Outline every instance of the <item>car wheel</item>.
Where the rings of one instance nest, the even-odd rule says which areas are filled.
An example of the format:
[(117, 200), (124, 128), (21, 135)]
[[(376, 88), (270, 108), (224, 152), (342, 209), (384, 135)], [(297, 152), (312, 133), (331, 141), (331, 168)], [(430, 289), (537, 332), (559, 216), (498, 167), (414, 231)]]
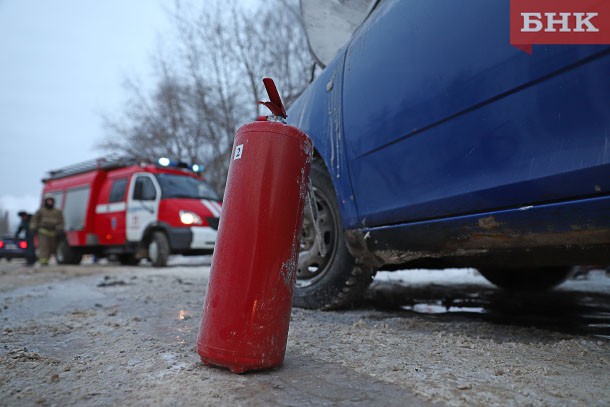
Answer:
[(148, 256), (151, 262), (154, 267), (162, 267), (166, 266), (169, 257), (170, 249), (168, 240), (166, 236), (163, 232), (156, 231), (152, 235), (151, 240), (148, 246)]
[(126, 253), (124, 254), (120, 254), (116, 256), (118, 260), (121, 265), (130, 266), (137, 265), (141, 259), (137, 259), (135, 255), (130, 253)]
[(358, 265), (356, 260), (347, 249), (335, 192), (331, 179), (322, 161), (314, 158), (311, 169), (311, 175), (317, 212), (317, 223), (320, 236), (326, 250), (322, 250), (316, 238), (316, 230), (312, 210), (305, 210), (301, 233), (300, 250), (298, 261), (297, 279), (293, 297), (293, 304), (298, 307), (312, 309), (334, 309), (343, 308), (351, 304), (360, 297), (372, 281), (375, 271), (371, 268)]
[(56, 254), (56, 259), (58, 264), (69, 265), (77, 265), (81, 263), (82, 257), (82, 253), (77, 252), (71, 247), (69, 245), (67, 241), (62, 239), (57, 245)]
[(478, 270), (486, 279), (500, 288), (511, 291), (526, 291), (545, 290), (550, 289), (564, 282), (570, 275), (572, 271), (572, 267), (537, 267), (535, 268), (482, 268)]

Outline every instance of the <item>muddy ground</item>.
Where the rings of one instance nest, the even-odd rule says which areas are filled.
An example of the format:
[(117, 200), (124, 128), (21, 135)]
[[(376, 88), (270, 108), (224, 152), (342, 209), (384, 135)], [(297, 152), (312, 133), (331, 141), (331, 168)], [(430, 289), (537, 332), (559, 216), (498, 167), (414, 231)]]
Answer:
[(26, 268), (21, 263), (0, 261), (0, 305), (1, 337), (0, 360), (0, 406), (42, 405), (225, 406), (398, 406), (413, 405), (488, 406), (525, 405), (540, 406), (573, 405), (610, 405), (610, 279), (603, 271), (594, 271), (543, 295), (508, 295), (487, 284), (475, 271), (417, 272), (405, 283), (407, 274), (381, 273), (362, 302), (350, 311), (322, 312), (293, 309), (285, 364), (276, 370), (239, 375), (202, 365), (194, 349), (209, 269), (206, 258), (196, 261), (175, 261), (173, 266), (163, 269), (97, 264), (70, 267)]

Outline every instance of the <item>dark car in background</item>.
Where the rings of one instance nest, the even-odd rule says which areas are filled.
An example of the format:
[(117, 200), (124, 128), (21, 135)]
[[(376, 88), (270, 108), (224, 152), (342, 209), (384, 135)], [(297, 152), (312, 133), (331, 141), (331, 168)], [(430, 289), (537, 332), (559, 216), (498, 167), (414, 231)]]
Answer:
[(567, 278), (573, 265), (610, 263), (610, 47), (606, 45), (534, 45), (532, 56), (509, 45), (509, 2), (482, 0), (436, 2), (381, 0), (368, 5), (366, 17), (332, 59), (322, 62), (328, 65), (288, 111), (288, 123), (302, 129), (314, 140), (315, 156), (311, 173), (317, 207), (317, 230), (311, 213), (304, 220), (294, 305), (309, 308), (335, 308), (347, 306), (365, 291), (377, 269), (475, 267), (494, 284), (510, 290), (551, 288)]
[(24, 239), (16, 239), (12, 236), (6, 235), (0, 239), (0, 258), (3, 258), (9, 261), (15, 258), (26, 258), (27, 243)]

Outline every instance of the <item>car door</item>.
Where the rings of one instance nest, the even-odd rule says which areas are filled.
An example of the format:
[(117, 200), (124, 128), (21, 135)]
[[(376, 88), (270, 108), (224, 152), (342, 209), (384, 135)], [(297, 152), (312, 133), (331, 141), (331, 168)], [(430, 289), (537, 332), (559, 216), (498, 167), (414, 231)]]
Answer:
[(161, 191), (157, 181), (153, 175), (149, 173), (139, 173), (134, 175), (130, 185), (129, 196), (127, 206), (127, 228), (126, 233), (128, 241), (136, 242), (141, 240), (147, 227), (158, 220), (159, 203), (161, 196)]
[(610, 110), (609, 51), (605, 46), (535, 46), (532, 56), (509, 45), (509, 1), (480, 0), (441, 2), (384, 0), (356, 33), (347, 49), (342, 96), (344, 135), (355, 200), (361, 225), (372, 226), (446, 217), (544, 202), (553, 202), (602, 193), (610, 188), (610, 153), (608, 145), (608, 114)]

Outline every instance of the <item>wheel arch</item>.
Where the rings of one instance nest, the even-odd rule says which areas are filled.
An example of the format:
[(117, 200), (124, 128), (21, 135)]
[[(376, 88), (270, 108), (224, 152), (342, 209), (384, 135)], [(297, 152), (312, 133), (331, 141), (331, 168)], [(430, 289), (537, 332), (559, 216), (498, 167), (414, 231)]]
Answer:
[(314, 138), (314, 158), (322, 162), (332, 181), (340, 212), (342, 226), (345, 230), (360, 226), (360, 223), (350, 177), (347, 168), (347, 160), (343, 157), (344, 163), (338, 167), (333, 165), (332, 156), (333, 152), (324, 149), (325, 146), (318, 147)]
[(288, 111), (287, 123), (305, 132), (312, 140), (314, 144), (314, 155), (321, 159), (329, 173), (336, 193), (343, 228), (347, 229), (361, 226), (354, 197), (347, 157), (342, 114), (343, 73), (345, 61), (345, 48), (338, 55), (292, 105)]
[(150, 243), (154, 232), (163, 232), (168, 239), (168, 242), (170, 246), (170, 250), (172, 249), (171, 240), (168, 238), (170, 237), (169, 230), (169, 225), (163, 222), (156, 222), (150, 224), (145, 230), (141, 242), (141, 246), (146, 247)]

